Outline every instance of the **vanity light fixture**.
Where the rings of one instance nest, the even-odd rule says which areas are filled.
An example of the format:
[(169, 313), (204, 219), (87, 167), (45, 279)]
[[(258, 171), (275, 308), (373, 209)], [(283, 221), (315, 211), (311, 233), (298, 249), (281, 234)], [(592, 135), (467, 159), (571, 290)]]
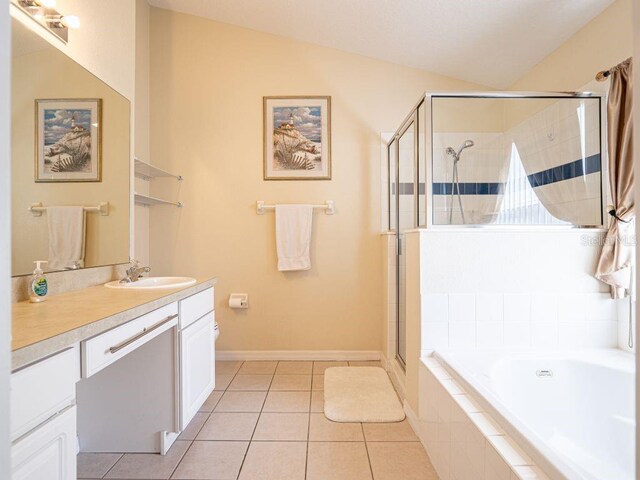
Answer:
[(68, 30), (80, 28), (80, 21), (78, 17), (73, 15), (63, 15), (56, 10), (56, 0), (12, 0), (12, 3), (34, 19), (38, 23), (44, 27), (65, 43), (68, 41)]
[(50, 28), (65, 28), (78, 29), (80, 26), (80, 19), (76, 16), (53, 16), (47, 15), (44, 19), (47, 23)]

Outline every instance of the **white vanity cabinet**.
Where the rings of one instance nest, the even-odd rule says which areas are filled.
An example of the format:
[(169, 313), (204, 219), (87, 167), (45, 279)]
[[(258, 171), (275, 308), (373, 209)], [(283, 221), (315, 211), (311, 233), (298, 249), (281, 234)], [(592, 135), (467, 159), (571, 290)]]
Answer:
[(48, 421), (33, 432), (13, 444), (11, 456), (12, 460), (12, 480), (76, 480), (76, 406), (67, 409)]
[(81, 342), (82, 362), (82, 378), (77, 388), (79, 450), (87, 452), (165, 453), (199, 410), (215, 387), (215, 342), (214, 297), (213, 288), (208, 288), (190, 296), (182, 298)]
[(79, 343), (15, 370), (11, 378), (11, 402), (12, 480), (72, 480), (76, 478), (76, 456), (78, 449), (83, 452), (165, 453), (202, 406), (215, 387), (215, 319), (213, 286), (186, 297), (182, 296), (165, 305), (129, 319), (99, 333), (81, 338)]
[(30, 365), (13, 373), (11, 379), (11, 398), (12, 480), (70, 480), (76, 478), (76, 424), (75, 387), (79, 377), (79, 357), (77, 348), (73, 347)]
[(215, 314), (213, 310), (214, 300), (214, 292), (211, 288), (180, 301), (180, 383), (180, 430), (184, 430), (206, 400), (215, 387)]

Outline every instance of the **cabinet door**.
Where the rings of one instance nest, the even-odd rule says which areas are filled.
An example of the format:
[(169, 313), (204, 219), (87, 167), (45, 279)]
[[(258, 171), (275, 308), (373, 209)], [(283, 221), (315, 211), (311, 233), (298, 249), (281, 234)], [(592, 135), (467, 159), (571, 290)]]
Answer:
[(69, 408), (13, 444), (11, 453), (12, 461), (12, 480), (76, 480), (76, 406)]
[(11, 439), (14, 440), (25, 434), (75, 402), (76, 384), (79, 378), (79, 361), (78, 348), (73, 347), (15, 372), (11, 376)]
[(180, 371), (181, 375), (180, 386), (180, 407), (181, 431), (185, 428), (203, 404), (215, 387), (215, 348), (214, 325), (214, 313), (211, 312), (180, 332)]

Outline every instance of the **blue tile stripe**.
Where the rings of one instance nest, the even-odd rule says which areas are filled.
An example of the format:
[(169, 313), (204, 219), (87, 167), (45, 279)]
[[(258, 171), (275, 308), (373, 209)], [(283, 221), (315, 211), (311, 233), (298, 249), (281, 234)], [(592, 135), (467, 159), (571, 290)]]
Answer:
[[(499, 195), (504, 193), (506, 184), (499, 182), (481, 182), (479, 183), (459, 183), (458, 185), (460, 194), (465, 195)], [(458, 193), (458, 189), (454, 188), (454, 184), (450, 182), (444, 182), (440, 183), (432, 183), (432, 190), (434, 195), (449, 195)]]
[[(529, 175), (528, 180), (533, 188), (594, 173), (601, 172), (601, 154), (596, 154), (583, 159), (578, 160)], [(498, 182), (486, 182), (482, 183), (459, 183), (460, 194), (465, 195), (497, 195), (504, 194), (506, 184)], [(434, 195), (449, 195), (458, 193), (458, 189), (454, 189), (454, 185), (450, 182), (444, 182), (440, 183), (433, 183), (432, 188)], [(413, 184), (407, 184), (411, 186), (411, 193), (413, 193)]]
[(601, 154), (597, 154), (581, 159), (558, 166), (529, 175), (528, 178), (530, 185), (534, 188), (574, 178), (601, 171)]

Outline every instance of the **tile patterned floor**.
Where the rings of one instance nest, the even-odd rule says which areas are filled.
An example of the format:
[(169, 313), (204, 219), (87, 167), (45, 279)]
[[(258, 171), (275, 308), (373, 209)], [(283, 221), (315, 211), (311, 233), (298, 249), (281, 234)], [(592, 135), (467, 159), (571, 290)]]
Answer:
[(380, 424), (337, 423), (327, 420), (323, 413), (323, 389), (324, 369), (333, 366), (379, 366), (379, 362), (248, 361), (244, 362), (218, 361), (216, 365), (217, 373), (216, 389), (165, 457), (153, 454), (79, 454), (78, 459), (78, 478), (82, 479), (165, 480), (170, 479), (193, 480), (437, 480), (437, 476), (422, 446), (407, 422)]

